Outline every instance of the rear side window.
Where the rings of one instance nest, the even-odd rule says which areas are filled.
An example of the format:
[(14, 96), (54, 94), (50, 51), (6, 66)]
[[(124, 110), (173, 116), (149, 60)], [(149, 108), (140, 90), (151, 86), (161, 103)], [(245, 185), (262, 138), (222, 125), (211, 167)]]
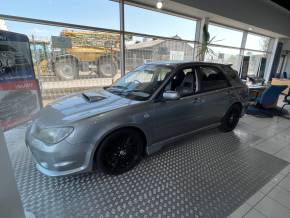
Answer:
[(240, 79), (237, 71), (233, 69), (229, 66), (224, 66), (223, 68), (228, 76), (229, 79), (231, 84), (234, 85), (241, 85), (242, 83), (241, 79)]
[(199, 66), (197, 69), (199, 77), (199, 88), (198, 92), (204, 92), (216, 90), (226, 88), (229, 86), (229, 83), (227, 79), (221, 70), (215, 67), (207, 66)]

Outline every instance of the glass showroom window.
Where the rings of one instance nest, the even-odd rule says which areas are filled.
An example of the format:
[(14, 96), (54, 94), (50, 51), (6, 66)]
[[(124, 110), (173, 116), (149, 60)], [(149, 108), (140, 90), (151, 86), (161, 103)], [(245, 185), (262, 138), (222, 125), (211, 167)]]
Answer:
[[(254, 34), (250, 33), (247, 35), (247, 39), (245, 48), (251, 50), (245, 50), (244, 54), (245, 56), (249, 56), (250, 58), (248, 73), (249, 76), (259, 76), (260, 67), (263, 59), (262, 58), (266, 59), (266, 64), (268, 64), (268, 54), (267, 52), (269, 49), (271, 38)], [(265, 72), (261, 72), (262, 76)], [(252, 50), (259, 50), (257, 51), (250, 51)], [(265, 69), (265, 66), (261, 68)]]
[(239, 49), (235, 49), (222, 47), (210, 46), (209, 49), (210, 52), (206, 54), (205, 59), (205, 61), (218, 63), (227, 64), (232, 64), (232, 66), (235, 70), (239, 71), (240, 63), (240, 51)]
[(172, 38), (176, 38), (193, 41), (195, 40), (196, 22), (195, 20), (183, 18), (166, 14), (129, 5), (125, 5), (125, 30), (128, 32), (132, 32), (152, 35), (165, 37)]
[(126, 45), (125, 60), (126, 72), (130, 71), (143, 64), (155, 61), (166, 61), (170, 60), (175, 61), (192, 61), (194, 52), (194, 43), (189, 43), (184, 41), (176, 40), (143, 37), (137, 36), (129, 36), (127, 35), (125, 43)]
[(63, 0), (60, 1), (56, 0), (45, 0), (41, 1), (37, 0), (16, 0), (12, 1), (8, 0), (2, 0), (1, 3), (0, 14), (24, 17), (45, 20), (81, 25), (112, 29), (119, 30), (119, 3), (114, 1), (106, 0), (87, 0), (83, 2), (79, 1)]
[(23, 33), (29, 37), (30, 44), (35, 72), (37, 77), (41, 83), (41, 90), (44, 105), (57, 98), (71, 93), (93, 88), (100, 88), (106, 86), (111, 85), (113, 81), (120, 77), (120, 70), (119, 65), (120, 57), (120, 35), (115, 33), (66, 28), (44, 25), (33, 24), (11, 21), (6, 21), (7, 28), (10, 31)]
[(271, 38), (263, 36), (257, 35), (250, 33), (247, 35), (247, 39), (245, 48), (248, 49), (262, 51), (267, 51), (268, 49)]
[(209, 51), (205, 56), (205, 61), (220, 63), (225, 64), (232, 64), (232, 66), (235, 70), (239, 71), (240, 67), (240, 50), (242, 42), (243, 35), (242, 31), (223, 26), (216, 24), (209, 23), (208, 29), (210, 36), (210, 42)]
[(249, 56), (250, 58), (248, 70), (248, 76), (254, 76), (254, 77), (258, 76), (258, 74), (260, 67), (262, 58), (266, 58), (267, 57), (267, 53), (263, 52), (259, 52), (249, 51), (246, 50), (244, 53), (245, 56)]
[[(125, 38), (125, 45), (126, 49), (125, 56), (125, 63), (126, 73), (145, 63), (156, 61), (185, 61), (183, 60), (193, 61), (194, 51), (194, 45), (196, 26), (196, 22), (195, 20), (183, 18), (141, 8), (129, 5), (125, 5), (125, 31), (131, 33), (133, 32), (138, 34), (127, 34)], [(154, 35), (151, 37), (147, 36), (149, 35)]]
[(208, 32), (209, 30), (210, 36), (211, 44), (221, 45), (225, 46), (234, 47), (240, 48), (241, 46), (243, 34), (243, 32), (241, 31), (226, 27), (211, 23), (208, 27)]

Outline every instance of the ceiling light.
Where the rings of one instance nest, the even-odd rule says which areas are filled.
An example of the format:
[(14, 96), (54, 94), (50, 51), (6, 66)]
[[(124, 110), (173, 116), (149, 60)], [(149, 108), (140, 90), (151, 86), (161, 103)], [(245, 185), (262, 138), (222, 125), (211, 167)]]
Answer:
[(156, 6), (159, 10), (160, 9), (163, 7), (163, 3), (162, 0), (158, 0), (156, 4)]
[(248, 30), (251, 31), (254, 29), (251, 27), (249, 27)]

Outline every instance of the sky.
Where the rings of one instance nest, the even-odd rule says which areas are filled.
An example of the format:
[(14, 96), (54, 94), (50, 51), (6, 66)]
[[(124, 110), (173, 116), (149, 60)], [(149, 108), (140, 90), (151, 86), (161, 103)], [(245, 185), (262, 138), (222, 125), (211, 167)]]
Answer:
[[(0, 0), (0, 14), (19, 16), (68, 23), (112, 29), (118, 30), (120, 25), (119, 20), (119, 3), (108, 0)], [(186, 19), (162, 13), (155, 12), (127, 5), (125, 5), (125, 31), (134, 32), (170, 37), (177, 35), (183, 39), (190, 40), (194, 40), (196, 26), (196, 22), (190, 19)], [(45, 38), (49, 39), (52, 35), (58, 35), (64, 28), (10, 21), (6, 21), (8, 30), (25, 34), (29, 36), (35, 35), (41, 38)], [(222, 45), (226, 45), (240, 47), (243, 33), (240, 31), (234, 31), (230, 29), (226, 29), (215, 26), (209, 26), (211, 37), (215, 37), (213, 43)], [(259, 38), (249, 37), (246, 48), (259, 49)]]
[[(107, 0), (42, 0), (0, 0), (0, 14), (5, 14), (54, 21), (98, 27), (119, 30), (119, 4), (115, 2)], [(127, 5), (125, 8), (126, 29), (127, 31), (144, 33), (171, 37), (177, 34), (184, 39), (194, 40), (195, 26), (195, 22), (191, 20), (168, 15), (139, 8)], [(36, 30), (39, 35), (41, 30), (45, 33), (51, 31), (55, 32), (59, 31), (58, 29), (48, 28), (35, 25), (31, 26), (12, 22), (7, 22), (8, 30), (26, 33), (30, 33)], [(168, 26), (174, 27), (169, 29)]]

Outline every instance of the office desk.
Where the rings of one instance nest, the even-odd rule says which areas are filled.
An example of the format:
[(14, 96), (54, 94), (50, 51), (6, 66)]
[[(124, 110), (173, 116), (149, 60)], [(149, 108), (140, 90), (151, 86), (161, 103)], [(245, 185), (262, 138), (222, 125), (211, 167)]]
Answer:
[(267, 87), (268, 86), (262, 85), (258, 85), (252, 84), (254, 85), (248, 85), (250, 97), (254, 98), (254, 101), (257, 97), (261, 96), (261, 95)]
[(289, 87), (282, 92), (282, 93), (286, 95), (288, 94), (290, 86), (290, 80), (288, 79), (284, 79), (272, 78), (271, 84), (274, 85), (286, 85)]

